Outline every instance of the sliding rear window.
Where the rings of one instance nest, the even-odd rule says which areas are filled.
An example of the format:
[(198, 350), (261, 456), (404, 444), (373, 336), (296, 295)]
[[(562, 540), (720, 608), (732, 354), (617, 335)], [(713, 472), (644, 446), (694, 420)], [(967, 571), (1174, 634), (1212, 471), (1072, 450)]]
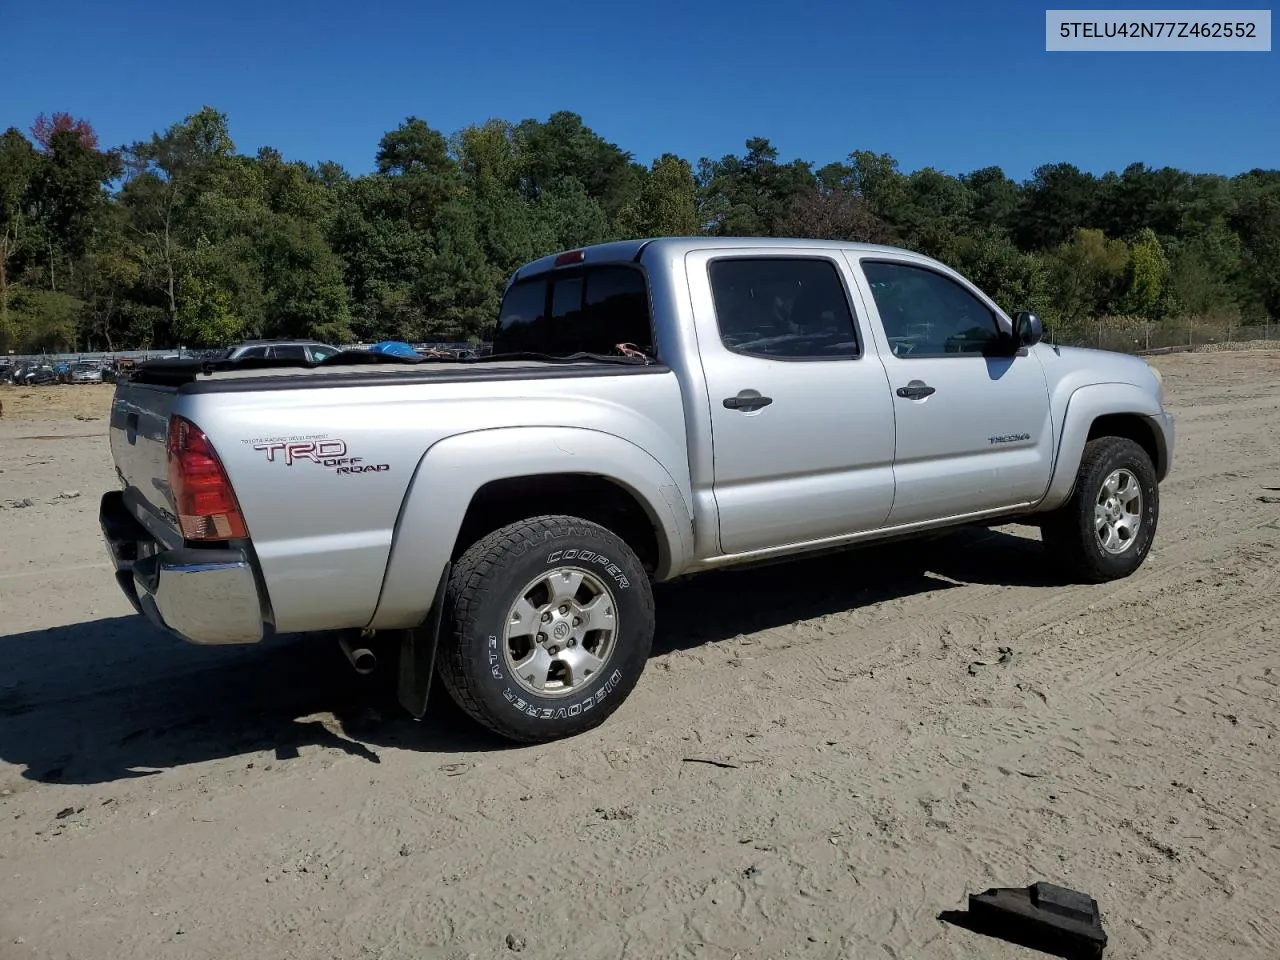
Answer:
[(558, 271), (515, 282), (508, 290), (501, 306), (493, 348), (493, 353), (532, 352), (561, 356), (582, 352), (610, 355), (623, 342), (653, 355), (653, 340), (646, 278), (639, 268), (625, 265), (604, 265)]

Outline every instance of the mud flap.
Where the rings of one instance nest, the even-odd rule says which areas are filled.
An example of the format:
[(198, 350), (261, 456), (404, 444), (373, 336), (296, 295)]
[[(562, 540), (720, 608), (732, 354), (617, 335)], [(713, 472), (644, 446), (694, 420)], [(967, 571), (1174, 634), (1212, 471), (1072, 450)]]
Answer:
[(399, 664), (398, 699), (401, 705), (416, 719), (422, 719), (425, 713), (433, 675), (435, 658), (447, 586), (451, 575), (451, 563), (446, 563), (437, 586), (431, 607), (425, 620), (419, 627), (404, 631), (402, 636)]

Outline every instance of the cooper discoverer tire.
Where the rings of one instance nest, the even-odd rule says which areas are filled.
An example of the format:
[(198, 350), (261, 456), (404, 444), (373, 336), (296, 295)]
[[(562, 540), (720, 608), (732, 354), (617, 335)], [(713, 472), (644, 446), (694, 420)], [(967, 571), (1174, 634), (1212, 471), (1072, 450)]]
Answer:
[(1159, 489), (1154, 466), (1145, 450), (1138, 443), (1123, 437), (1101, 437), (1086, 443), (1071, 498), (1041, 522), (1042, 539), (1054, 562), (1072, 579), (1094, 584), (1128, 577), (1142, 565), (1149, 551), (1156, 532), (1159, 513)]
[(559, 515), (533, 518), (505, 526), (474, 543), (455, 563), (447, 590), (436, 663), (442, 682), (460, 708), (482, 725), (511, 740), (530, 744), (576, 735), (600, 725), (625, 700), (643, 672), (652, 647), (655, 618), (651, 583), (640, 561), (622, 539), (602, 526), (575, 517)]

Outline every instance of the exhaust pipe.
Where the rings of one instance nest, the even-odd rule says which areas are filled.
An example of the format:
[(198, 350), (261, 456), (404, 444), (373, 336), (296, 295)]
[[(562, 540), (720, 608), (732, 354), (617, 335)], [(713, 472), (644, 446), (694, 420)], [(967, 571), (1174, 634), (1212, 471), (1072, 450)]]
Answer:
[(353, 647), (347, 637), (344, 635), (339, 637), (339, 644), (343, 652), (357, 673), (364, 675), (370, 674), (377, 668), (377, 658), (373, 651), (365, 647)]

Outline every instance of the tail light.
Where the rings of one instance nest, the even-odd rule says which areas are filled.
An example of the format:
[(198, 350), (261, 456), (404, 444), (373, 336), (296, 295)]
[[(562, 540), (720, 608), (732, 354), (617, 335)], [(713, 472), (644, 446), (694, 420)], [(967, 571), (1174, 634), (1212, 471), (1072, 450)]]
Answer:
[(230, 482), (222, 465), (206, 435), (194, 424), (182, 417), (172, 416), (170, 421), (167, 445), (168, 478), (183, 539), (205, 541), (244, 538), (249, 535)]

